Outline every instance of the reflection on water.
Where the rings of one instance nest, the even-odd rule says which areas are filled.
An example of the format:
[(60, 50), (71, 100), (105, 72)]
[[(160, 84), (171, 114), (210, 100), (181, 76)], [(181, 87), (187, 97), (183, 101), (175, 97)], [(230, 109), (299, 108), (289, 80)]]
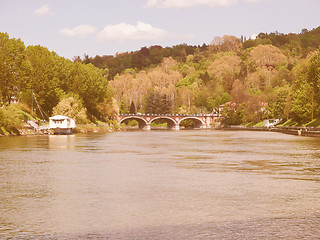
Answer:
[(320, 199), (319, 185), (320, 177), (320, 141), (316, 138), (305, 138), (276, 133), (254, 132), (190, 131), (152, 131), (150, 132), (121, 132), (110, 134), (83, 134), (67, 136), (44, 136), (0, 138), (0, 238), (35, 239), (39, 238), (54, 239), (182, 239), (266, 239), (318, 239), (320, 235), (319, 207)]

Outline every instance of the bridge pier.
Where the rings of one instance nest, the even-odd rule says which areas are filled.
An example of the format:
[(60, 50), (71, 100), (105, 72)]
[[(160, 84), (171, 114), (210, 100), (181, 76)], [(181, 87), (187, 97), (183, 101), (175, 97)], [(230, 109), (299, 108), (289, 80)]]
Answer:
[(174, 129), (175, 130), (180, 130), (180, 128), (179, 124), (175, 124)]
[(151, 125), (152, 124), (148, 123), (146, 125), (146, 130), (149, 131), (151, 130)]

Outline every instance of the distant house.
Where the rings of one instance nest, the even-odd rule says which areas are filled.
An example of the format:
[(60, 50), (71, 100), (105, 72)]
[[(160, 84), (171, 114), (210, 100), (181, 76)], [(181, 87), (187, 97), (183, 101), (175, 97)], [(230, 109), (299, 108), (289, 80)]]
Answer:
[(72, 134), (72, 128), (73, 130), (76, 126), (74, 119), (73, 119), (69, 117), (60, 115), (55, 115), (57, 116), (50, 117), (49, 120), (49, 128), (53, 130), (54, 130), (54, 134)]
[(266, 127), (272, 127), (279, 123), (280, 120), (278, 119), (265, 119), (267, 120), (263, 120), (263, 126)]

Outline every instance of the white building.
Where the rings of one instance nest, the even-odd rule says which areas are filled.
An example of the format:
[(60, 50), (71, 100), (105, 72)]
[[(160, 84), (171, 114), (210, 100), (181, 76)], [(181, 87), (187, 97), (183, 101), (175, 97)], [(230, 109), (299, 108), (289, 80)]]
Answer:
[(69, 117), (60, 115), (55, 115), (57, 116), (50, 117), (49, 120), (49, 128), (54, 130), (54, 134), (70, 134), (72, 133), (72, 129), (76, 127), (75, 120)]
[(280, 120), (278, 119), (265, 119), (267, 120), (263, 120), (263, 126), (266, 127), (272, 127), (276, 125), (278, 123), (279, 123)]

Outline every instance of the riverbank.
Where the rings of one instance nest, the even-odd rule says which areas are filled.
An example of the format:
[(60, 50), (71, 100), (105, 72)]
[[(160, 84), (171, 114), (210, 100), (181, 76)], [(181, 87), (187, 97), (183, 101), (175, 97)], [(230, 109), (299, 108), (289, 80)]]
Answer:
[(224, 127), (220, 128), (223, 130), (242, 131), (240, 130), (251, 131), (267, 131), (276, 132), (293, 135), (299, 136), (314, 137), (320, 137), (320, 128), (318, 127), (282, 127), (278, 126), (268, 127), (256, 127), (238, 126), (230, 126), (226, 127)]
[[(235, 126), (221, 127), (214, 130), (235, 131), (257, 131), (276, 132), (293, 135), (299, 136), (314, 137), (320, 137), (320, 127), (280, 127), (276, 126), (270, 127), (264, 127), (250, 126), (252, 127), (238, 125), (240, 126)], [(78, 125), (73, 131), (73, 133), (109, 133), (120, 130), (138, 130), (138, 127), (128, 127), (120, 129), (117, 127), (115, 128), (106, 124), (88, 124), (86, 125)], [(42, 135), (53, 134), (53, 131), (48, 130), (44, 131), (36, 131), (28, 126), (24, 128), (15, 130), (10, 132), (6, 131), (4, 132), (0, 132), (0, 137), (11, 136), (19, 136), (38, 135)], [(153, 130), (163, 130), (167, 128), (161, 127), (154, 127)]]
[[(52, 130), (49, 129), (37, 131), (30, 126), (25, 125), (25, 127), (20, 129), (15, 129), (10, 131), (3, 128), (0, 132), (0, 137), (13, 136), (44, 135), (48, 135), (54, 134)], [(108, 124), (88, 124), (84, 125), (78, 125), (74, 130), (73, 128), (73, 133), (109, 133), (118, 130), (118, 127), (109, 126)]]

